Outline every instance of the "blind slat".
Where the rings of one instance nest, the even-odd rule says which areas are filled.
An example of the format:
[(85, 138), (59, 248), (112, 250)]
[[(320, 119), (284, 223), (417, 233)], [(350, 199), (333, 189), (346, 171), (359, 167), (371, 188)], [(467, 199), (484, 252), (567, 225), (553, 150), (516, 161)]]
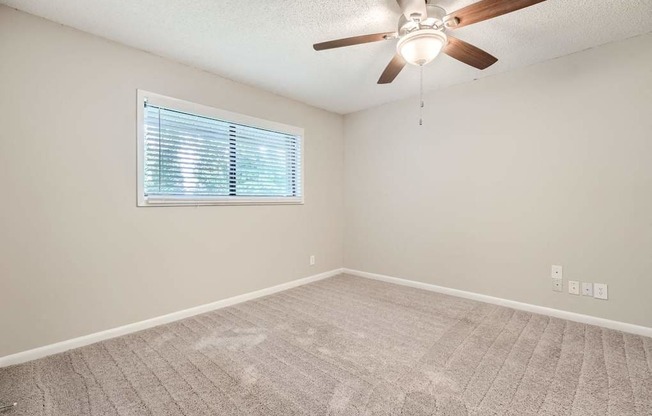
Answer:
[(152, 105), (145, 105), (145, 139), (144, 182), (146, 195), (159, 197), (172, 196), (218, 197), (223, 196), (296, 197), (301, 195), (301, 144), (300, 137), (192, 114)]

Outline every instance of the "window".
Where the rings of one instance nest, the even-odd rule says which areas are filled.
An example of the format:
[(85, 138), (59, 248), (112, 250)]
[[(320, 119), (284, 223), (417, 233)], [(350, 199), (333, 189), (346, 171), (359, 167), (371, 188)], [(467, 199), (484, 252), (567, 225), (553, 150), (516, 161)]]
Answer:
[(138, 140), (139, 206), (236, 204), (303, 204), (302, 155), (303, 129), (212, 108), (143, 91), (138, 91)]

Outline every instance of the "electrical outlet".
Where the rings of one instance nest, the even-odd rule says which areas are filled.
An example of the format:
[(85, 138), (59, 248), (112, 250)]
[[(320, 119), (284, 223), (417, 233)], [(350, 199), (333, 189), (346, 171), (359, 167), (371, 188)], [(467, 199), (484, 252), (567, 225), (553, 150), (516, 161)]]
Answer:
[(315, 255), (311, 255), (309, 259), (309, 263), (311, 266), (315, 265), (316, 261), (315, 260)]
[(561, 278), (552, 278), (552, 287), (553, 291), (560, 292), (564, 291), (563, 290), (562, 288), (563, 284), (562, 285), (563, 282)]
[(558, 265), (552, 265), (551, 268), (551, 277), (554, 279), (562, 279), (563, 277), (563, 270), (562, 266)]
[(607, 300), (608, 300), (608, 288), (607, 284), (598, 283), (594, 283), (594, 298), (598, 299)]
[(582, 294), (584, 296), (593, 296), (593, 283), (590, 283), (584, 282), (581, 284)]
[(568, 293), (576, 295), (579, 295), (579, 285), (580, 287), (579, 281), (568, 281)]

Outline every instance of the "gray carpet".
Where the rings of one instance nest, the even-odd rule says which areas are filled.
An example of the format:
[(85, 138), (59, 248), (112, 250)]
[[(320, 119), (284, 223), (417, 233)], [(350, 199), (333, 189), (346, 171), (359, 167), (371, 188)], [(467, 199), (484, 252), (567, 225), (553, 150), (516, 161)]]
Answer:
[(652, 415), (652, 339), (477, 302), (349, 276), (339, 276), (256, 300), (17, 366), (0, 369), (0, 397), (20, 404), (10, 415), (433, 415)]

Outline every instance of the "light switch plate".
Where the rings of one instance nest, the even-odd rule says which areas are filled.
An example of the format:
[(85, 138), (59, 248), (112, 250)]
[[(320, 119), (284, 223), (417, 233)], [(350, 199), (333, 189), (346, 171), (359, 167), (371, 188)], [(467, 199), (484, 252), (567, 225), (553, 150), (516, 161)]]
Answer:
[(568, 291), (570, 294), (579, 295), (579, 290), (580, 285), (579, 281), (568, 281)]
[(552, 278), (552, 287), (553, 291), (560, 292), (564, 291), (563, 290), (563, 282), (561, 278)]
[(582, 294), (584, 296), (593, 296), (593, 283), (584, 282), (581, 284)]
[(594, 298), (598, 299), (607, 300), (608, 300), (608, 288), (607, 284), (599, 283), (595, 283), (594, 286)]
[(563, 270), (562, 266), (558, 265), (552, 265), (551, 268), (551, 277), (554, 279), (562, 279), (563, 277)]

